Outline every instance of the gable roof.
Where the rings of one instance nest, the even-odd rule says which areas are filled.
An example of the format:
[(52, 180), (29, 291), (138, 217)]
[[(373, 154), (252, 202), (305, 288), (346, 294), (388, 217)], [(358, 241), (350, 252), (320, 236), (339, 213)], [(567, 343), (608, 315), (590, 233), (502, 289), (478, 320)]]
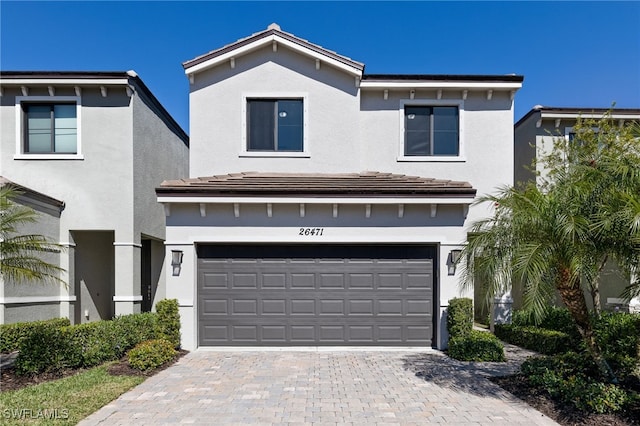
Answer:
[(254, 196), (283, 197), (292, 196), (303, 197), (307, 196), (316, 197), (448, 197), (473, 198), (477, 191), (467, 182), (463, 182), (387, 173), (373, 172), (329, 174), (309, 173), (268, 173), (246, 172), (240, 173), (187, 179), (164, 181), (156, 191), (157, 195), (200, 195), (210, 197), (245, 196), (249, 197)]
[(189, 75), (217, 65), (223, 62), (248, 53), (273, 43), (275, 49), (280, 44), (298, 52), (327, 63), (346, 72), (360, 77), (364, 69), (364, 64), (356, 61), (291, 34), (281, 30), (280, 26), (274, 23), (270, 25), (267, 29), (182, 63), (185, 73)]

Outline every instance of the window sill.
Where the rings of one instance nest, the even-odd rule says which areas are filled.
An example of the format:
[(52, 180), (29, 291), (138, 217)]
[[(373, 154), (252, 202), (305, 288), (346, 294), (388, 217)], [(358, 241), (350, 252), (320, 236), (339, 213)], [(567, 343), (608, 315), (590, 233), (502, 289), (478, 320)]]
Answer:
[(466, 162), (466, 158), (458, 156), (400, 156), (396, 158), (398, 162), (440, 162), (459, 163)]
[(310, 154), (305, 152), (259, 152), (244, 152), (240, 153), (239, 157), (242, 158), (310, 158)]
[(17, 154), (12, 157), (16, 160), (84, 160), (84, 156), (81, 154)]

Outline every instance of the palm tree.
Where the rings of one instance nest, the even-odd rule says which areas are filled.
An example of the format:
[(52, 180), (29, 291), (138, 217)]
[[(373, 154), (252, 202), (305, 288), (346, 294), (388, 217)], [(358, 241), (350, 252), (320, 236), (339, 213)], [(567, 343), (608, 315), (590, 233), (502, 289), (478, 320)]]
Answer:
[(38, 213), (31, 208), (15, 203), (12, 199), (18, 195), (17, 191), (8, 185), (0, 187), (0, 274), (5, 279), (14, 283), (37, 282), (54, 282), (63, 283), (58, 274), (64, 270), (56, 265), (44, 261), (40, 256), (47, 253), (58, 253), (64, 248), (41, 235), (32, 234), (22, 235), (19, 230), (22, 225), (38, 222)]
[[(580, 141), (572, 143), (563, 139), (556, 142), (555, 150), (543, 161), (550, 173), (542, 186), (531, 184), (523, 188), (504, 187), (495, 194), (481, 197), (476, 203), (491, 203), (493, 210), (492, 217), (473, 223), (462, 258), (468, 261), (462, 266), (464, 286), (472, 286), (475, 278), (484, 283), (488, 296), (506, 292), (513, 285), (521, 286), (523, 295), (523, 308), (538, 320), (542, 318), (557, 293), (570, 312), (588, 350), (604, 375), (615, 381), (596, 342), (582, 286), (583, 279), (589, 284), (595, 303), (598, 298), (598, 282), (600, 273), (609, 256), (627, 271), (640, 271), (640, 159), (637, 138), (630, 136), (626, 129), (614, 128), (609, 123), (585, 121), (577, 124), (574, 128), (581, 137)], [(626, 289), (629, 296), (640, 293), (640, 285), (637, 279)]]

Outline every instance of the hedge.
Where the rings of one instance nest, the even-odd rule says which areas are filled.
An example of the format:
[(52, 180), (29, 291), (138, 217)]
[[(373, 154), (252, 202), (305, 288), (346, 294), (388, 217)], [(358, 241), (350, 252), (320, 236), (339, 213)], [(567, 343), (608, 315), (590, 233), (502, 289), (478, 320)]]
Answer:
[(497, 337), (488, 331), (471, 330), (467, 335), (454, 337), (449, 340), (448, 355), (453, 358), (462, 361), (497, 362), (502, 362), (506, 361), (504, 353), (504, 347)]
[(130, 366), (142, 371), (146, 371), (154, 369), (173, 359), (177, 353), (172, 343), (164, 339), (156, 339), (154, 340), (148, 340), (140, 343), (130, 350), (127, 355)]
[(509, 343), (544, 354), (550, 355), (562, 353), (575, 349), (574, 342), (572, 338), (567, 334), (559, 331), (549, 330), (532, 326), (520, 326), (512, 324), (496, 324), (494, 328), (495, 335), (500, 339)]
[(7, 324), (0, 325), (0, 353), (9, 353), (18, 350), (22, 341), (35, 331), (44, 328), (58, 329), (70, 325), (70, 322), (68, 318), (56, 318), (48, 320)]
[(64, 327), (36, 327), (20, 341), (19, 352), (15, 366), (17, 373), (22, 375), (61, 370), (67, 368), (91, 367), (107, 361), (119, 359), (129, 350), (144, 341), (161, 338), (170, 334), (174, 340), (170, 342), (174, 346), (176, 338), (179, 346), (179, 329), (176, 337), (176, 321), (179, 327), (179, 316), (177, 312), (177, 302), (164, 303), (163, 309), (169, 312), (162, 315), (158, 313), (141, 313), (121, 316), (109, 321), (100, 321)]
[(174, 348), (179, 349), (181, 340), (180, 329), (180, 324), (179, 307), (177, 299), (166, 299), (159, 301), (156, 305), (156, 309), (158, 316), (158, 337), (167, 340), (172, 344)]
[(458, 337), (467, 335), (471, 332), (473, 325), (473, 301), (469, 298), (454, 298), (449, 301), (447, 312), (447, 328), (450, 338)]

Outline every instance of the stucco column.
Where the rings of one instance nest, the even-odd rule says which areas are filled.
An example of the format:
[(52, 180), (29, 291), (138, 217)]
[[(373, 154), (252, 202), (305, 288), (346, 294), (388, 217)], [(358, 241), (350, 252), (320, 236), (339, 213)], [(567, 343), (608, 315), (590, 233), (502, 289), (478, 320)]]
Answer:
[(491, 308), (490, 325), (491, 331), (494, 331), (494, 324), (507, 324), (511, 323), (512, 319), (513, 298), (510, 291), (509, 291), (501, 295), (497, 295), (493, 300)]
[(140, 312), (142, 299), (141, 290), (141, 270), (140, 266), (142, 244), (132, 242), (114, 241), (114, 263), (115, 269), (114, 278), (115, 280), (113, 302), (114, 300), (114, 316), (125, 315)]
[[(181, 345), (183, 349), (190, 350), (196, 349), (197, 345), (197, 313), (196, 304), (197, 296), (196, 291), (197, 269), (197, 257), (194, 244), (178, 244), (166, 243), (165, 257), (166, 283), (166, 295), (167, 299), (178, 299), (179, 311), (181, 322)], [(172, 258), (175, 251), (177, 256), (182, 253), (182, 263), (179, 265), (172, 265)]]
[(60, 284), (60, 317), (68, 317), (72, 324), (76, 324), (75, 311), (75, 305), (77, 302), (77, 296), (75, 293), (75, 244), (69, 232), (68, 241), (64, 241), (60, 243), (64, 248), (59, 257), (60, 261), (59, 266), (64, 270), (60, 273), (60, 277), (64, 284)]

